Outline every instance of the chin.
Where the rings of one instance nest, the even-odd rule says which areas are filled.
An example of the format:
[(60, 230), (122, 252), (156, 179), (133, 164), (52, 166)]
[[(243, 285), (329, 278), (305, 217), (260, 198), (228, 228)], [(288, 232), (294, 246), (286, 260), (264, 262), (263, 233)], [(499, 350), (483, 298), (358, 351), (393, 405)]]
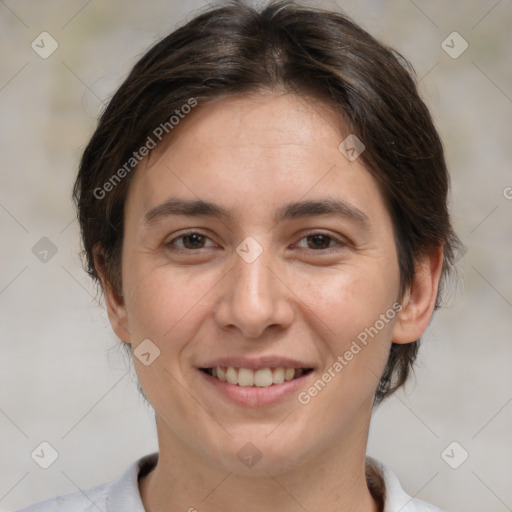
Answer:
[(268, 478), (269, 474), (274, 475), (291, 471), (307, 461), (309, 450), (303, 441), (311, 436), (305, 435), (299, 436), (300, 443), (284, 426), (280, 433), (277, 423), (271, 426), (265, 425), (258, 428), (253, 425), (247, 429), (240, 429), (237, 433), (233, 432), (233, 438), (228, 441), (229, 445), (217, 461), (221, 461), (225, 469), (244, 476), (259, 476)]

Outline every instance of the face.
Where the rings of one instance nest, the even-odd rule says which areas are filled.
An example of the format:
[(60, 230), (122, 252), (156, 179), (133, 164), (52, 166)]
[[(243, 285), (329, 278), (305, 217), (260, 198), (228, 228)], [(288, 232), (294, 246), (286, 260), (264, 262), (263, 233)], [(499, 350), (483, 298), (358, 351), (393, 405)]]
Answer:
[[(236, 454), (250, 441), (263, 455), (259, 470), (286, 468), (320, 458), (336, 447), (347, 450), (367, 434), (375, 390), (386, 363), (397, 318), (399, 274), (392, 222), (378, 187), (359, 159), (350, 162), (338, 148), (347, 135), (333, 109), (322, 103), (289, 94), (262, 93), (217, 100), (193, 112), (177, 128), (170, 143), (157, 149), (139, 167), (126, 201), (122, 266), (123, 300), (109, 299), (109, 313), (116, 333), (137, 352), (146, 353), (145, 360), (134, 359), (140, 383), (156, 413), (160, 442), (178, 442), (196, 458), (235, 471), (245, 470)], [(214, 204), (222, 215), (209, 208), (179, 214), (176, 201), (202, 201)], [(257, 382), (250, 387), (222, 381), (224, 372), (232, 382)], [(204, 368), (216, 368), (217, 376), (208, 375)]]

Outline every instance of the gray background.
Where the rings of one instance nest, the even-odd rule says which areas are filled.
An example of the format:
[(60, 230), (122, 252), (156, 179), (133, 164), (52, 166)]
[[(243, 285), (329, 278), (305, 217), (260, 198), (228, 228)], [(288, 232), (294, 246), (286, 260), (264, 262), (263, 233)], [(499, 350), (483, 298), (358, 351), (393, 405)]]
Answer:
[[(119, 349), (103, 308), (97, 305), (91, 282), (79, 264), (79, 235), (70, 194), (79, 156), (93, 130), (99, 107), (152, 42), (169, 33), (205, 1), (11, 1), (0, 2), (0, 40), (3, 61), (0, 70), (1, 147), (0, 218), (1, 231), (0, 302), (1, 383), (0, 390), (0, 511), (12, 510), (49, 497), (115, 480), (132, 460), (157, 449), (152, 412), (137, 394), (133, 371)], [(448, 510), (500, 512), (512, 509), (512, 403), (510, 334), (512, 326), (512, 274), (510, 270), (512, 235), (511, 143), (512, 124), (512, 1), (338, 1), (316, 3), (344, 10), (372, 34), (402, 52), (415, 66), (421, 89), (443, 139), (452, 179), (451, 209), (455, 226), (468, 251), (458, 264), (462, 278), (449, 292), (445, 308), (437, 312), (424, 338), (415, 378), (406, 389), (375, 410), (368, 452), (394, 468), (408, 492)], [(57, 449), (59, 459), (45, 471), (29, 455), (44, 440)], [(43, 60), (30, 46), (43, 30), (49, 32), (60, 46), (51, 56)], [(470, 44), (459, 58), (449, 57), (440, 44), (455, 30)], [(58, 250), (45, 264), (36, 257), (31, 248), (43, 237), (48, 237)], [(440, 455), (453, 440), (460, 444), (444, 458), (456, 465), (466, 449), (470, 457), (455, 470)]]

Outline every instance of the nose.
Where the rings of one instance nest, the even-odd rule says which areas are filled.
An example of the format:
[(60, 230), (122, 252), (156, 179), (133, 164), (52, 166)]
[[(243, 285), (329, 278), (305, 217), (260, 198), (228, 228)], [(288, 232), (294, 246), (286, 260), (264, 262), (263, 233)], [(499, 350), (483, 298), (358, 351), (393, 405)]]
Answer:
[(269, 248), (262, 245), (262, 253), (254, 260), (245, 258), (236, 253), (234, 255), (234, 264), (230, 271), (225, 278), (219, 304), (215, 312), (215, 317), (218, 325), (223, 329), (238, 330), (240, 335), (247, 338), (256, 338), (263, 337), (267, 329), (285, 329), (290, 326), (293, 321), (294, 314), (291, 297), (292, 293), (286, 282), (283, 266), (279, 264)]

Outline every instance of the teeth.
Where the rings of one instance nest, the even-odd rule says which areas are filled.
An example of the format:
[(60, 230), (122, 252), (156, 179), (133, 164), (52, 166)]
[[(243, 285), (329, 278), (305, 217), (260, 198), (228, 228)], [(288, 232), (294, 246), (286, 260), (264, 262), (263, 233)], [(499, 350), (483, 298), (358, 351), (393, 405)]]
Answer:
[(273, 383), (275, 384), (279, 384), (284, 382), (285, 378), (285, 369), (282, 367), (278, 367), (280, 368), (275, 368), (273, 371)]
[(237, 384), (238, 382), (238, 372), (232, 367), (228, 367), (226, 372), (227, 382), (231, 384)]
[[(267, 387), (273, 385), (273, 376), (272, 371), (268, 368), (260, 369), (254, 372), (254, 384), (259, 387)], [(241, 368), (240, 374), (242, 370)], [(250, 371), (252, 370), (247, 370)]]
[(282, 367), (272, 368), (265, 368), (254, 371), (254, 370), (247, 368), (221, 367), (211, 368), (212, 375), (222, 381), (235, 385), (246, 387), (268, 387), (274, 384), (279, 384), (291, 380), (295, 377), (299, 377), (304, 374), (304, 369), (286, 368)]
[(255, 374), (251, 369), (241, 368), (240, 368), (238, 372), (238, 384), (241, 386), (253, 386), (255, 383)]

